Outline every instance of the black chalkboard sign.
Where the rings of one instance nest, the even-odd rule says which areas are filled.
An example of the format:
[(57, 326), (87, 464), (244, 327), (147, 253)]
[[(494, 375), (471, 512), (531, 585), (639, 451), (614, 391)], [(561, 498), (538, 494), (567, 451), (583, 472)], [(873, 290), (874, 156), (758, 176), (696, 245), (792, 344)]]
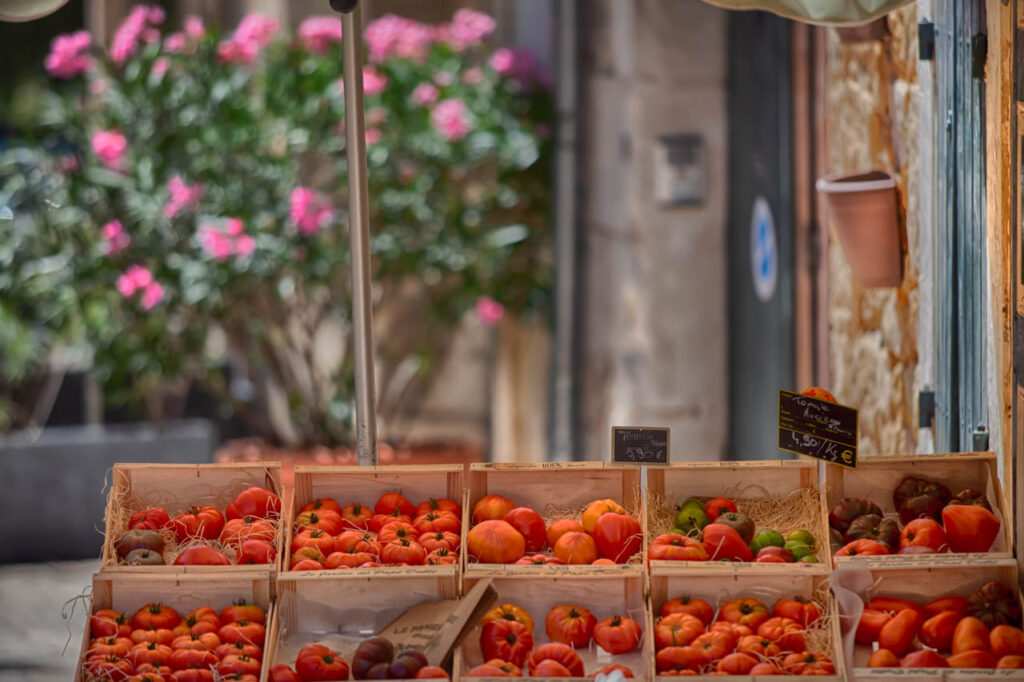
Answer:
[(793, 392), (779, 390), (779, 418), (778, 447), (786, 451), (815, 458), (849, 468), (856, 468), (858, 415), (856, 409)]
[(666, 427), (612, 427), (612, 460), (618, 463), (667, 465), (669, 461), (670, 437), (670, 429)]

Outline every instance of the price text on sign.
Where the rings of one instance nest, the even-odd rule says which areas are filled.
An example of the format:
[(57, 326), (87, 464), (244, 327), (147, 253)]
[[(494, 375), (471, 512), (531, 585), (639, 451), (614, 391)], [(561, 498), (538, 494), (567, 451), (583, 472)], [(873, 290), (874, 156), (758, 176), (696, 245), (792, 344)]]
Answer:
[(657, 427), (612, 427), (612, 461), (620, 463), (643, 464), (660, 464), (665, 465), (669, 464), (670, 429)]
[(856, 468), (858, 414), (856, 409), (785, 390), (779, 390), (779, 417), (778, 448), (794, 453), (812, 457), (831, 463), (852, 468)]

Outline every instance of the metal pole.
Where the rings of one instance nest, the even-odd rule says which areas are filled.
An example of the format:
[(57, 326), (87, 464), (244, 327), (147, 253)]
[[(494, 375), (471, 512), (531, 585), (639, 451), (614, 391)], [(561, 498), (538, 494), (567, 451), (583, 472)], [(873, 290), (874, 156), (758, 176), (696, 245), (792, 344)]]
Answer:
[(363, 52), (359, 0), (331, 0), (331, 7), (342, 14), (343, 38), (343, 65), (349, 201), (350, 257), (352, 276), (352, 320), (354, 335), (356, 400), (355, 418), (358, 461), (359, 465), (377, 465), (377, 448), (374, 349), (372, 323), (367, 177), (363, 93)]

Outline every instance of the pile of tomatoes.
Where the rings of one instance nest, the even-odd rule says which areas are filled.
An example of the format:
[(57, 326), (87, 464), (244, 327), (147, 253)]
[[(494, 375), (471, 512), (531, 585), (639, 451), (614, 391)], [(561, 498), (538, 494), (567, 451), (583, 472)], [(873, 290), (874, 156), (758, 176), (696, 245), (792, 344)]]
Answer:
[[(164, 508), (152, 507), (131, 514), (127, 530), (115, 539), (114, 545), (120, 562), (129, 565), (164, 565), (166, 555), (176, 554), (173, 565), (270, 564), (276, 557), (275, 540), (281, 505), (280, 497), (265, 488), (250, 487), (237, 495), (223, 511), (213, 506), (193, 506), (172, 518)], [(166, 537), (173, 540), (174, 547), (166, 547)]]
[(340, 653), (320, 643), (312, 643), (303, 647), (297, 655), (294, 670), (286, 664), (275, 664), (269, 671), (269, 682), (319, 682), (348, 680), (350, 673), (355, 680), (374, 679), (451, 679), (441, 667), (430, 666), (422, 652), (414, 649), (405, 649), (396, 652), (394, 645), (385, 637), (374, 637), (360, 643), (352, 657), (351, 668)]
[(290, 570), (344, 569), (364, 567), (430, 565), (449, 565), (457, 563), (461, 536), (461, 506), (449, 499), (431, 499), (415, 506), (399, 492), (389, 492), (381, 496), (372, 507), (359, 503), (351, 503), (344, 507), (331, 498), (316, 499), (302, 507), (294, 522), (294, 534), (291, 546)]
[(166, 605), (151, 602), (129, 616), (107, 608), (91, 615), (89, 627), (92, 640), (86, 651), (83, 667), (88, 679), (139, 682), (212, 682), (216, 679), (255, 682), (259, 679), (265, 634), (266, 613), (258, 605), (242, 603), (226, 607), (219, 612), (206, 606), (195, 609), (183, 616)]
[[(515, 502), (500, 495), (489, 495), (480, 499), (473, 507), (473, 526), (467, 534), (467, 552), (478, 562), (496, 564), (624, 564), (640, 550), (643, 536), (639, 522), (613, 499), (596, 500), (587, 506), (579, 519), (559, 519), (547, 525), (541, 515), (532, 508), (517, 506)], [(540, 553), (550, 547), (551, 554)]]
[[(550, 610), (545, 619), (545, 632), (550, 642), (535, 648), (534, 632), (534, 620), (525, 609), (513, 604), (503, 604), (486, 613), (481, 623), (480, 646), (485, 663), (466, 672), (466, 677), (519, 677), (527, 674), (532, 677), (585, 677), (584, 664), (577, 651), (590, 645), (591, 640), (608, 654), (621, 655), (633, 651), (640, 645), (642, 633), (640, 624), (627, 616), (617, 615), (599, 620), (585, 607), (571, 604), (559, 605)], [(626, 677), (633, 677), (632, 671), (623, 665), (610, 665), (597, 672), (606, 673), (618, 670)]]
[(1013, 669), (1024, 669), (1024, 633), (1021, 629), (1021, 606), (1013, 590), (997, 582), (990, 582), (969, 597), (955, 596), (942, 597), (921, 605), (909, 600), (891, 597), (876, 597), (867, 602), (854, 637), (858, 643), (878, 646), (869, 658), (867, 667)]
[(821, 618), (821, 609), (814, 601), (801, 597), (779, 600), (771, 611), (764, 603), (752, 598), (735, 598), (723, 604), (716, 615), (708, 601), (684, 595), (668, 601), (663, 605), (654, 632), (658, 676), (684, 676), (713, 673), (735, 675), (835, 675), (834, 663), (824, 653), (806, 650), (805, 630)]

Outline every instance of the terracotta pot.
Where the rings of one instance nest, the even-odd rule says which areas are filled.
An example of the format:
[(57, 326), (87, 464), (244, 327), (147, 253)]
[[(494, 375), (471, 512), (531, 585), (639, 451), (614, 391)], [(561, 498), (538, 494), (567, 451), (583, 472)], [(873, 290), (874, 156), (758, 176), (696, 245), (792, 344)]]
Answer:
[(903, 279), (903, 255), (898, 199), (895, 182), (889, 174), (880, 170), (857, 174), (825, 176), (817, 181), (816, 188), (856, 278), (862, 287), (898, 287)]

